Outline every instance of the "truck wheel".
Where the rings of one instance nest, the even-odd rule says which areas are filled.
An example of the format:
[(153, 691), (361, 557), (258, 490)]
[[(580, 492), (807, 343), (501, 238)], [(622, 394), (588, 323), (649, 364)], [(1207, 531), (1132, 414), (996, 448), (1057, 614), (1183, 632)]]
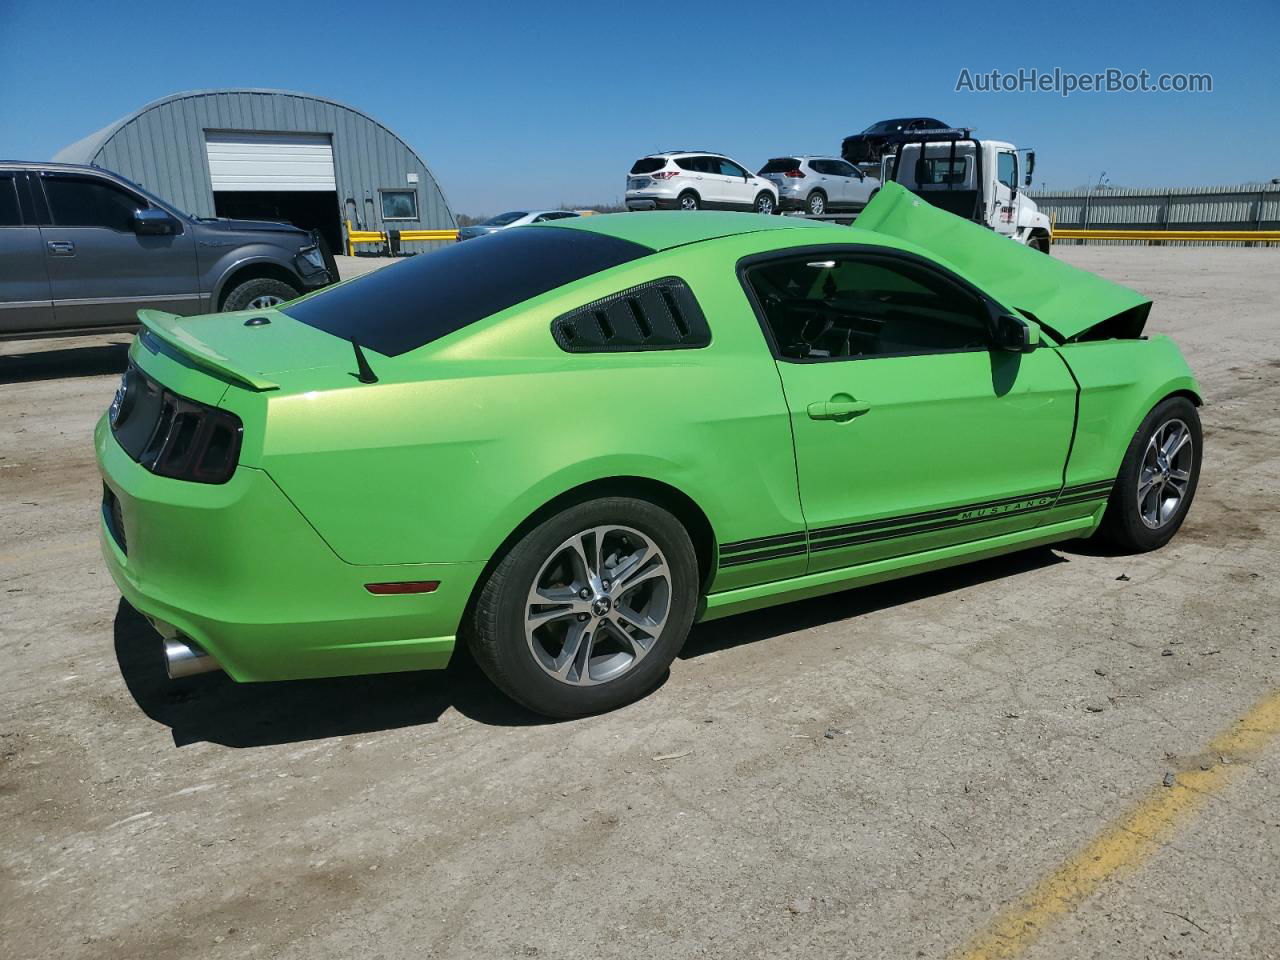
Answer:
[(1197, 488), (1202, 456), (1202, 432), (1198, 413), (1191, 400), (1178, 396), (1161, 401), (1144, 419), (1128, 447), (1110, 497), (1100, 532), (1117, 545), (1134, 552), (1144, 552), (1160, 548), (1172, 538), (1185, 518)]
[(271, 309), (298, 296), (299, 292), (289, 284), (270, 278), (255, 278), (241, 283), (232, 289), (223, 301), (222, 310), (226, 312), (244, 310), (262, 310)]
[(806, 203), (806, 210), (809, 215), (818, 216), (825, 214), (826, 210), (826, 196), (819, 190), (814, 190), (808, 197)]
[(1048, 238), (1043, 236), (1039, 235), (1032, 237), (1028, 245), (1032, 248), (1046, 254), (1050, 254), (1050, 242)]
[(606, 711), (636, 700), (652, 689), (678, 653), (691, 626), (700, 589), (695, 552), (686, 529), (670, 513), (644, 500), (611, 496), (571, 506), (532, 529), (505, 555), (485, 581), (463, 630), (472, 654), (487, 676), (506, 694), (530, 709), (550, 717), (568, 718)]
[(697, 194), (691, 191), (687, 191), (679, 196), (678, 201), (678, 206), (680, 210), (692, 211), (700, 208), (700, 200)]

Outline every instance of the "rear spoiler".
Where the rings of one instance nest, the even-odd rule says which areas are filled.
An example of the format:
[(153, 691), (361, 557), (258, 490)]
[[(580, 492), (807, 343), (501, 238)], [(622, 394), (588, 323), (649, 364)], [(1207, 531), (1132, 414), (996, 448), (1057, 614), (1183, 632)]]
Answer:
[(232, 361), (192, 335), (182, 325), (183, 318), (175, 314), (150, 309), (138, 310), (137, 317), (145, 331), (175, 350), (194, 363), (220, 375), (259, 391), (279, 390), (279, 384), (235, 366)]

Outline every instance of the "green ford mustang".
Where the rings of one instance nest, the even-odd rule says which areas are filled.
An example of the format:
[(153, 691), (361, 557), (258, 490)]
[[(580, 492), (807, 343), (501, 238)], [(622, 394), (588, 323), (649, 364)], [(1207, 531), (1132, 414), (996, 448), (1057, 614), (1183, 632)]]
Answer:
[(1179, 528), (1195, 492), (1202, 453), (1198, 386), (1172, 341), (1140, 337), (1151, 304), (1141, 296), (936, 209), (888, 183), (851, 228), (749, 214), (655, 213), (596, 216), (514, 229), (390, 267), (269, 310), (183, 319), (146, 311), (121, 389), (95, 432), (104, 490), (101, 528), (104, 558), (122, 594), (161, 631), (172, 676), (218, 668), (242, 682), (444, 667), (461, 639), (500, 689), (544, 715), (573, 716), (613, 708), (652, 689), (696, 622), (1101, 531), (1133, 551), (1161, 547)]

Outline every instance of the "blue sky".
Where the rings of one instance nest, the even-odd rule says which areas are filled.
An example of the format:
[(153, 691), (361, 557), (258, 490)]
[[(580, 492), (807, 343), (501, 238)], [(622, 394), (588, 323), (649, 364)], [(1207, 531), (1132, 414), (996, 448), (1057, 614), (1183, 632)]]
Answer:
[[(363, 109), (396, 131), (423, 155), (456, 212), (482, 214), (520, 206), (613, 202), (634, 158), (665, 146), (723, 150), (754, 168), (771, 156), (792, 152), (838, 152), (841, 138), (883, 117), (929, 114), (1038, 150), (1036, 186), (1072, 187), (1107, 175), (1113, 184), (1133, 186), (1236, 183), (1280, 177), (1280, 4), (1273, 0), (1230, 0), (1197, 8), (1153, 2), (885, 3), (517, 3), (243, 2), (222, 0), (217, 4), (0, 0), (0, 157), (39, 159), (157, 97), (182, 90), (237, 86), (291, 89), (323, 95)], [(1210, 73), (1215, 88), (1208, 94), (956, 93), (959, 72), (1033, 68), (1084, 73), (1107, 69)]]

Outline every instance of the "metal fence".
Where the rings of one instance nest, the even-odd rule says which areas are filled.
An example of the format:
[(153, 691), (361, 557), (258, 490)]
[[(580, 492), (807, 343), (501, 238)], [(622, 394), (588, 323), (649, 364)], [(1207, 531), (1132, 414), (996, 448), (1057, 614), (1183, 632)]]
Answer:
[[(1086, 189), (1064, 191), (1031, 190), (1027, 193), (1054, 222), (1055, 228), (1067, 231), (1090, 231), (1139, 230), (1180, 232), (1193, 230), (1214, 231), (1280, 231), (1280, 184), (1247, 184), (1211, 187)], [(1148, 243), (1147, 239), (1091, 239), (1087, 242), (1125, 243)], [(1254, 240), (1236, 240), (1233, 245), (1276, 245)], [(1171, 241), (1182, 245), (1195, 244), (1197, 240)], [(1063, 238), (1062, 242), (1086, 242)]]

